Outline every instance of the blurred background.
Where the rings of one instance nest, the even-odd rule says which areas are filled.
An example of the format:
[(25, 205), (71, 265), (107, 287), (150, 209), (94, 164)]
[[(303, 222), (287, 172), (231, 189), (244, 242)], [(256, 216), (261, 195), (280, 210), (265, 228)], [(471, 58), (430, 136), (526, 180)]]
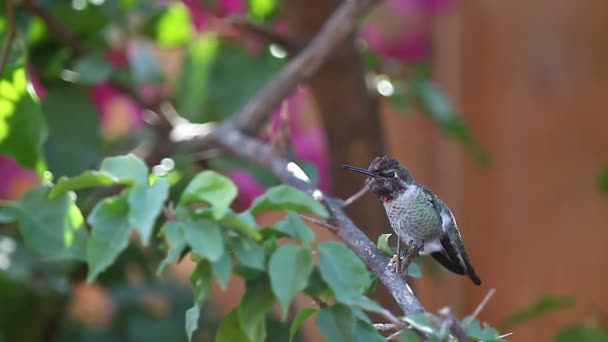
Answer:
[[(604, 104), (608, 87), (608, 2), (601, 0), (576, 1), (385, 0), (363, 21), (358, 38), (341, 46), (317, 74), (288, 98), (288, 121), (293, 156), (324, 190), (345, 198), (363, 185), (362, 177), (340, 171), (339, 164), (366, 166), (378, 154), (398, 158), (419, 182), (436, 192), (451, 208), (459, 223), (467, 249), (484, 284), (480, 287), (448, 273), (429, 260), (421, 259), (424, 277), (413, 281), (413, 289), (430, 312), (449, 305), (459, 317), (470, 314), (492, 287), (497, 291), (479, 317), (506, 332), (513, 332), (512, 341), (608, 341), (608, 293), (605, 289), (608, 233), (605, 222), (608, 211), (608, 118)], [(177, 149), (159, 138), (144, 104), (170, 99), (178, 112), (190, 121), (204, 123), (224, 119), (235, 112), (268, 81), (304, 43), (308, 41), (339, 2), (322, 0), (248, 1), (243, 0), (125, 1), (15, 1), (13, 9), (3, 0), (0, 24), (3, 41), (9, 38), (11, 12), (21, 33), (9, 54), (8, 64), (17, 62), (24, 46), (28, 49), (26, 68), (30, 88), (41, 100), (48, 96), (90, 114), (101, 141), (81, 144), (77, 136), (90, 134), (81, 124), (49, 119), (49, 138), (56, 143), (45, 148), (44, 159), (55, 175), (76, 173), (105, 156), (140, 148), (155, 171), (187, 179), (194, 168), (214, 168), (230, 176), (241, 188), (236, 207), (242, 209), (276, 180), (263, 170), (225, 156), (199, 155)], [(152, 341), (183, 340), (183, 314), (192, 302), (188, 281), (193, 265), (187, 258), (160, 278), (153, 273), (164, 254), (159, 250), (146, 250), (134, 244), (96, 284), (84, 283), (82, 266), (50, 264), (36, 259), (22, 246), (11, 225), (0, 225), (0, 341)], [(14, 200), (39, 181), (35, 160), (19, 159), (0, 128), (0, 198)], [(216, 287), (200, 323), (198, 341), (212, 340), (219, 320), (238, 303), (243, 285), (233, 277), (226, 293)], [(372, 195), (366, 195), (349, 210), (354, 220), (372, 240), (390, 231), (381, 206)], [(83, 57), (81, 44), (58, 32), (45, 13), (59, 20), (87, 48), (101, 52), (94, 57)], [(108, 70), (124, 72), (136, 87), (136, 98), (107, 77)], [(286, 341), (288, 327), (273, 321), (269, 341)], [(261, 135), (272, 141), (281, 123), (279, 109)], [(298, 337), (302, 342), (321, 339), (310, 321)], [(80, 94), (57, 91), (59, 82), (71, 81), (79, 85)], [(262, 25), (288, 38), (286, 42), (262, 32), (252, 23)], [(381, 288), (376, 298), (395, 310), (392, 300)], [(319, 239), (334, 239), (326, 230), (316, 229)], [(257, 218), (262, 222), (277, 220), (271, 215)], [(44, 114), (63, 111), (59, 104)]]

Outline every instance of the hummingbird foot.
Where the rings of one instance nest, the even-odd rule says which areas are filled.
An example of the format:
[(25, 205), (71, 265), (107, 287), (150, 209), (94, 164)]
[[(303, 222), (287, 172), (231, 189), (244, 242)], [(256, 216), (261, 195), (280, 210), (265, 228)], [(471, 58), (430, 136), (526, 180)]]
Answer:
[(420, 241), (411, 240), (408, 245), (408, 248), (401, 262), (400, 269), (397, 271), (407, 276), (407, 273), (409, 265), (419, 254), (423, 250), (424, 244)]

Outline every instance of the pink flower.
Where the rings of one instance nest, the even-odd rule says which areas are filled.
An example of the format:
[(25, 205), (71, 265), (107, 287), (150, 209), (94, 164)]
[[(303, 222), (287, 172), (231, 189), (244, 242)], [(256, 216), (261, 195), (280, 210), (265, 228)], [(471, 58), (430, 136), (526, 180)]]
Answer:
[(371, 49), (386, 57), (406, 62), (412, 62), (421, 61), (430, 57), (431, 49), (429, 22), (430, 17), (444, 11), (452, 4), (453, 0), (388, 0), (373, 13), (369, 23), (362, 32), (362, 36)]
[(242, 0), (219, 0), (215, 2), (215, 6), (208, 7), (203, 5), (202, 1), (192, 0), (183, 0), (183, 2), (190, 12), (191, 20), (194, 27), (197, 32), (201, 32), (215, 29), (218, 24), (218, 19), (220, 19), (235, 14), (244, 14), (247, 10), (246, 3)]
[(17, 200), (28, 190), (33, 186), (39, 183), (39, 180), (37, 176), (33, 171), (23, 168), (14, 160), (6, 156), (0, 155), (0, 173), (2, 177), (0, 180), (0, 199)]
[(136, 102), (127, 95), (123, 94), (108, 82), (103, 82), (93, 86), (90, 93), (91, 99), (98, 111), (100, 120), (102, 133), (105, 138), (112, 140), (126, 136), (133, 128), (142, 124), (143, 120), (143, 110)]
[[(319, 188), (324, 191), (330, 191), (329, 159), (327, 151), (327, 145), (323, 129), (317, 117), (309, 115), (310, 112), (306, 110), (305, 101), (309, 93), (301, 90), (297, 90), (287, 98), (289, 135), (291, 144), (295, 151), (295, 159), (312, 163), (317, 170)], [(238, 185), (239, 193), (234, 205), (238, 209), (246, 209), (254, 199), (265, 191), (264, 187), (254, 176), (244, 169), (234, 169), (226, 174)], [(262, 137), (270, 142), (278, 134), (281, 123), (281, 108), (274, 111), (272, 119), (272, 129)]]

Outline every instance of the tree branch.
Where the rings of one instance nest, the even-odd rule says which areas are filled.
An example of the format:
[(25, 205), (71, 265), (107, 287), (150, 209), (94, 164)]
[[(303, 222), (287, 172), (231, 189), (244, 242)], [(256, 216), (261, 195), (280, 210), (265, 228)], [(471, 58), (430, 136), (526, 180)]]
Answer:
[[(336, 47), (353, 33), (360, 17), (378, 1), (372, 0), (345, 0), (323, 26), (317, 36), (311, 40), (309, 44), (282, 69), (271, 82), (266, 85), (254, 98), (246, 104), (240, 112), (236, 114), (234, 118), (225, 122), (218, 128), (218, 132), (226, 132), (235, 128), (248, 134), (256, 133), (265, 124), (266, 120), (280, 103), (284, 99), (292, 92), (301, 81), (311, 77), (328, 58)], [(203, 136), (198, 138), (200, 145), (206, 145), (211, 141), (211, 136)]]
[(325, 204), (330, 213), (332, 225), (337, 227), (335, 234), (345, 242), (366, 264), (378, 277), (387, 288), (403, 312), (407, 314), (424, 312), (424, 308), (412, 292), (404, 278), (387, 268), (388, 260), (375, 246), (359, 228), (355, 226), (343, 210), (343, 205), (340, 199), (327, 196), (310, 184), (300, 179), (291, 171), (293, 162), (273, 154), (271, 147), (258, 139), (247, 136), (235, 129), (228, 131), (216, 131), (208, 135), (209, 142), (236, 156), (258, 164), (268, 169), (285, 183), (308, 193)]
[(267, 41), (267, 42), (277, 44), (291, 54), (295, 53), (302, 48), (302, 45), (295, 40), (285, 34), (279, 32), (269, 25), (252, 22), (252, 21), (243, 16), (234, 16), (227, 19), (233, 25), (242, 31), (250, 33)]

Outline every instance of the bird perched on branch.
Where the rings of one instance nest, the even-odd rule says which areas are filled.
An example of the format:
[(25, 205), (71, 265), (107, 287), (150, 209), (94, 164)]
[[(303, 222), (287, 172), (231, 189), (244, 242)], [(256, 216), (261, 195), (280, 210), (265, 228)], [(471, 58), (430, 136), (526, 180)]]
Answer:
[[(474, 269), (465, 250), (455, 218), (450, 210), (438, 196), (415, 181), (408, 170), (399, 164), (397, 160), (385, 156), (375, 158), (368, 169), (345, 165), (341, 167), (367, 175), (366, 185), (378, 198), (383, 204), (391, 226), (398, 238), (396, 261), (395, 263), (397, 272), (404, 272), (411, 261), (419, 254), (429, 254), (443, 266), (447, 269), (460, 275), (467, 275), (476, 285), (480, 285), (481, 281)], [(401, 241), (405, 242), (408, 246), (403, 260), (400, 254)]]

